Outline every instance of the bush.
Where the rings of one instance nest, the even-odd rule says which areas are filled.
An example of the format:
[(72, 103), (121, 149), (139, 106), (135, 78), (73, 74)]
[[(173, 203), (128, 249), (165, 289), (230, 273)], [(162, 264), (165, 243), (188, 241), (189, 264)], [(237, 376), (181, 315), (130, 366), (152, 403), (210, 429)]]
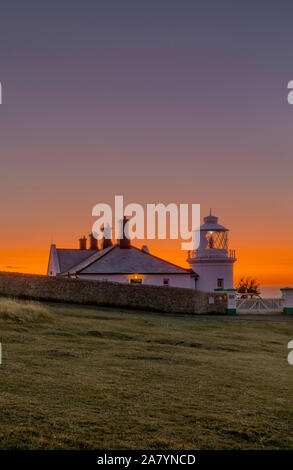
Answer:
[(14, 300), (10, 298), (0, 298), (0, 319), (20, 323), (28, 323), (49, 322), (53, 320), (52, 316), (47, 308), (39, 303), (40, 302)]

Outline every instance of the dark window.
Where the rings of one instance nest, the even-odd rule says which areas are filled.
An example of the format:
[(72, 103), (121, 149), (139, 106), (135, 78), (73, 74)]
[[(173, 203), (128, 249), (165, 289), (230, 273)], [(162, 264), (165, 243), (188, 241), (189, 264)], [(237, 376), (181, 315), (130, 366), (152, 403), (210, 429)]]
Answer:
[(142, 284), (142, 278), (134, 278), (130, 280), (130, 283), (136, 284), (136, 283), (138, 284)]
[(219, 288), (223, 288), (224, 286), (224, 279), (220, 278), (218, 278), (217, 281), (217, 287)]
[(164, 280), (163, 278), (163, 285), (165, 286), (169, 286), (170, 284), (170, 279), (169, 278), (165, 278)]

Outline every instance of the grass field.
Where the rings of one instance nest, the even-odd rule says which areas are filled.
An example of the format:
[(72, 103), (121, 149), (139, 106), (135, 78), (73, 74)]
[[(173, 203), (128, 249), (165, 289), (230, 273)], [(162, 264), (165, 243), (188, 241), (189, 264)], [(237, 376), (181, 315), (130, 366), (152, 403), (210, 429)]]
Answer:
[(42, 304), (40, 321), (25, 321), (10, 315), (0, 315), (0, 332), (3, 351), (3, 362), (0, 368), (1, 379), (0, 386), (0, 449), (7, 449), (275, 449), (293, 449), (293, 367), (287, 363), (287, 342), (293, 338), (293, 322), (257, 322), (224, 318), (220, 319), (120, 311), (110, 309), (57, 304)]

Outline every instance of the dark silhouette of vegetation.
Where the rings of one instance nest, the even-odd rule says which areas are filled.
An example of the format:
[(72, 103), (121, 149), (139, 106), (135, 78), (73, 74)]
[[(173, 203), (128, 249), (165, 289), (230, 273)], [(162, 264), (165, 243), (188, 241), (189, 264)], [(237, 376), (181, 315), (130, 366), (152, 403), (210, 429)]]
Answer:
[(260, 295), (260, 285), (258, 280), (248, 276), (246, 277), (242, 277), (239, 282), (237, 287), (237, 291), (238, 293), (249, 294)]

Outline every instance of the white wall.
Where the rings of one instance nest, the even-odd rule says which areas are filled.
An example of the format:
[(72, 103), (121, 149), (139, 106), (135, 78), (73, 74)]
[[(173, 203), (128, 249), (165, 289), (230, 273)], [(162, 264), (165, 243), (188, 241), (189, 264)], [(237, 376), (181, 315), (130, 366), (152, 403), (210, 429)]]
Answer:
[(50, 255), (48, 267), (47, 271), (47, 275), (50, 276), (56, 276), (56, 272), (55, 267), (52, 256)]
[(218, 278), (224, 279), (224, 283), (223, 288), (233, 288), (233, 263), (217, 262), (214, 263), (211, 262), (207, 263), (194, 263), (193, 268), (199, 276), (196, 287), (199, 290), (210, 292), (217, 288), (218, 288), (217, 281)]
[(56, 246), (53, 244), (52, 246), (51, 244), (49, 259), (47, 273), (48, 276), (56, 276), (56, 274), (60, 273), (59, 263), (57, 254), (56, 250)]
[(175, 275), (177, 274), (170, 274), (168, 275), (145, 275), (144, 280), (143, 279), (144, 284), (153, 285), (163, 285), (163, 280), (165, 279), (169, 279), (169, 286), (172, 287), (195, 288), (195, 283), (194, 281), (189, 274)]
[(128, 283), (128, 278), (122, 275), (118, 275), (112, 274), (114, 275), (109, 274), (107, 275), (100, 275), (96, 274), (94, 275), (78, 275), (79, 278), (84, 280), (85, 279), (92, 280), (107, 281), (111, 282)]
[[(163, 279), (169, 279), (169, 286), (174, 287), (195, 288), (195, 282), (187, 272), (186, 276), (185, 274), (153, 275), (142, 275), (143, 281), (142, 279), (142, 284), (163, 286)], [(129, 283), (131, 276), (118, 274), (98, 275), (80, 275), (79, 277), (82, 279), (87, 279), (105, 281), (109, 281), (123, 283)]]

